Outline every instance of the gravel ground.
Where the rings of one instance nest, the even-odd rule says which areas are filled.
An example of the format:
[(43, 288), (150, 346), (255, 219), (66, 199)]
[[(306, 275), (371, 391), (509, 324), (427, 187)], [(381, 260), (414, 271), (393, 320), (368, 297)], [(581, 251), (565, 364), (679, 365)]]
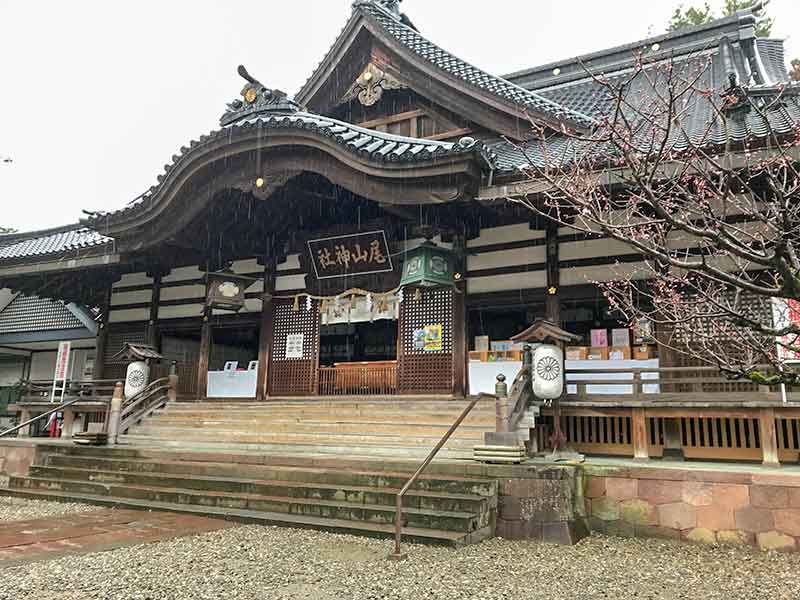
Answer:
[(99, 507), (83, 504), (46, 501), (0, 496), (0, 524), (12, 521), (29, 520), (43, 518), (70, 513), (83, 512), (100, 509)]
[(286, 600), (471, 598), (490, 599), (681, 599), (725, 600), (794, 599), (800, 597), (800, 555), (760, 553), (746, 549), (712, 548), (655, 540), (635, 540), (594, 536), (573, 547), (494, 540), (459, 550), (409, 545), (409, 560), (398, 563), (385, 560), (391, 542), (307, 531), (255, 526), (244, 526), (208, 534), (83, 556), (76, 556), (0, 570), (0, 599), (76, 600), (95, 599), (112, 600), (255, 599)]

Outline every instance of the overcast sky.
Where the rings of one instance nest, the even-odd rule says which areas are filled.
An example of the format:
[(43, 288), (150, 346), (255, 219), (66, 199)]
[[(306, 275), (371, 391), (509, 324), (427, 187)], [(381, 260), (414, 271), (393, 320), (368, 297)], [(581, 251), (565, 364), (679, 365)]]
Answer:
[[(180, 146), (216, 127), (227, 102), (238, 96), (243, 81), (234, 72), (240, 62), (264, 84), (294, 94), (319, 62), (349, 17), (351, 0), (237, 0), (140, 0), (133, 2), (86, 0), (0, 0), (0, 157), (12, 156), (12, 164), (0, 163), (0, 225), (31, 230), (77, 222), (82, 210), (119, 209), (150, 186)], [(490, 72), (501, 74), (661, 34), (679, 1), (659, 0), (405, 0), (403, 8), (424, 35), (444, 48)], [(800, 23), (800, 0), (772, 0), (769, 11), (777, 18), (773, 36), (787, 38), (788, 57), (800, 56), (800, 42), (789, 28)]]

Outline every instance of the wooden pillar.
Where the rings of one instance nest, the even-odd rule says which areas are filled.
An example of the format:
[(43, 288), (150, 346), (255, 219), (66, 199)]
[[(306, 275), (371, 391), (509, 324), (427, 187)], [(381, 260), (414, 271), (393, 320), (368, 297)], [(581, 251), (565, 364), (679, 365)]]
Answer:
[(560, 273), (560, 265), (558, 235), (558, 224), (550, 222), (547, 226), (546, 233), (546, 269), (547, 283), (545, 307), (546, 319), (560, 326), (561, 320), (561, 315), (559, 297)]
[(92, 378), (96, 380), (104, 379), (105, 363), (105, 357), (107, 345), (108, 331), (108, 326), (110, 314), (112, 287), (113, 284), (109, 282), (108, 286), (100, 306), (101, 313), (101, 317), (98, 323), (98, 330), (96, 339), (95, 354), (95, 361), (93, 369)]
[(775, 413), (773, 408), (764, 408), (760, 410), (759, 421), (759, 425), (760, 439), (762, 451), (762, 461), (764, 465), (771, 466), (780, 466), (778, 451), (777, 434), (775, 422)]
[(210, 323), (210, 319), (212, 315), (212, 308), (206, 307), (203, 314), (201, 329), (201, 338), (198, 361), (197, 384), (197, 400), (203, 400), (206, 398), (211, 342), (212, 328)]
[(457, 237), (454, 246), (456, 257), (455, 273), (459, 274), (453, 293), (453, 395), (460, 398), (465, 396), (468, 390), (467, 383), (467, 360), (468, 356), (467, 347), (468, 343), (466, 329), (467, 325), (466, 308), (466, 294), (467, 290), (465, 278), (466, 266), (466, 244), (463, 237)]
[(276, 266), (274, 262), (268, 261), (265, 266), (263, 282), (262, 309), (260, 325), (257, 384), (257, 401), (264, 401), (268, 399), (269, 393), (269, 365), (273, 344), (275, 327), (274, 323), (275, 309), (273, 297), (276, 283)]
[(632, 428), (633, 456), (634, 460), (639, 461), (645, 461), (649, 460), (649, 454), (647, 430), (647, 422), (646, 413), (644, 408), (632, 408)]
[(160, 292), (163, 273), (160, 269), (156, 269), (149, 273), (153, 280), (150, 305), (150, 311), (146, 335), (146, 343), (151, 346), (157, 349), (159, 348), (159, 327), (158, 323), (159, 319)]

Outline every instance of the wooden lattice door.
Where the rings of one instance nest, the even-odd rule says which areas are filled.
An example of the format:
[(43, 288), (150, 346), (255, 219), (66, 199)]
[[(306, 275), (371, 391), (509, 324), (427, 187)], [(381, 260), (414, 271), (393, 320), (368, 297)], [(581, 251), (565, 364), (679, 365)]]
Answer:
[(273, 340), (269, 374), (269, 392), (271, 396), (299, 396), (316, 394), (317, 384), (320, 329), (320, 317), (317, 302), (312, 302), (311, 310), (307, 310), (305, 302), (296, 310), (291, 302), (276, 302), (275, 308)]
[[(401, 393), (451, 394), (453, 390), (453, 290), (448, 288), (421, 289), (421, 296), (417, 301), (413, 290), (405, 289), (405, 301), (401, 304), (398, 328), (399, 389)], [(420, 346), (418, 340), (419, 332), (430, 326), (442, 325), (442, 342), (440, 350), (427, 350)]]

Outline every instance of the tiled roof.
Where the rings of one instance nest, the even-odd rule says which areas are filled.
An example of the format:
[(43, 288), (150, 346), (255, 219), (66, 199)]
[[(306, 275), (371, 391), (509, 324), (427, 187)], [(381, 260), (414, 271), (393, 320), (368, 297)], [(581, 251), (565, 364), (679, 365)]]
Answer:
[[(782, 40), (747, 38), (748, 25), (753, 21), (753, 15), (745, 12), (706, 25), (664, 35), (570, 60), (556, 62), (507, 76), (512, 80), (554, 101), (601, 120), (615, 108), (617, 102), (595, 78), (602, 78), (612, 83), (624, 81), (632, 76), (636, 63), (643, 60), (651, 78), (664, 85), (663, 76), (653, 74), (667, 61), (671, 61), (675, 72), (689, 76), (700, 75), (694, 89), (710, 91), (710, 101), (699, 93), (687, 97), (682, 108), (681, 131), (674, 130), (671, 150), (680, 151), (691, 143), (706, 145), (757, 143), (768, 135), (769, 131), (783, 135), (794, 135), (800, 122), (800, 84), (789, 84), (784, 61)], [(539, 163), (544, 162), (544, 148), (540, 142), (527, 142), (525, 152), (502, 140), (487, 143), (497, 155), (497, 167), (506, 171), (524, 165), (530, 160)], [(729, 76), (732, 72), (747, 90), (754, 110), (729, 113), (724, 120), (717, 113), (723, 102), (720, 94), (730, 87)], [(601, 152), (603, 148), (572, 142), (556, 136), (548, 141), (546, 147), (551, 159), (568, 160), (586, 152)], [(643, 106), (654, 93), (647, 77), (637, 76), (627, 88), (627, 97), (635, 104), (640, 97)], [(765, 119), (756, 108), (766, 113)]]
[(425, 60), (447, 73), (509, 102), (538, 113), (547, 115), (583, 127), (591, 127), (595, 122), (593, 118), (577, 110), (524, 88), (501, 77), (492, 75), (462, 60), (431, 42), (406, 23), (395, 13), (374, 0), (362, 0), (355, 3), (354, 7), (380, 25), (384, 30), (407, 48)]
[(71, 312), (63, 302), (31, 296), (19, 295), (0, 313), (0, 334), (20, 333), (85, 328), (84, 324)]
[(0, 261), (19, 259), (67, 253), (110, 244), (113, 240), (95, 231), (77, 225), (75, 228), (48, 234), (40, 237), (32, 237), (0, 248)]

